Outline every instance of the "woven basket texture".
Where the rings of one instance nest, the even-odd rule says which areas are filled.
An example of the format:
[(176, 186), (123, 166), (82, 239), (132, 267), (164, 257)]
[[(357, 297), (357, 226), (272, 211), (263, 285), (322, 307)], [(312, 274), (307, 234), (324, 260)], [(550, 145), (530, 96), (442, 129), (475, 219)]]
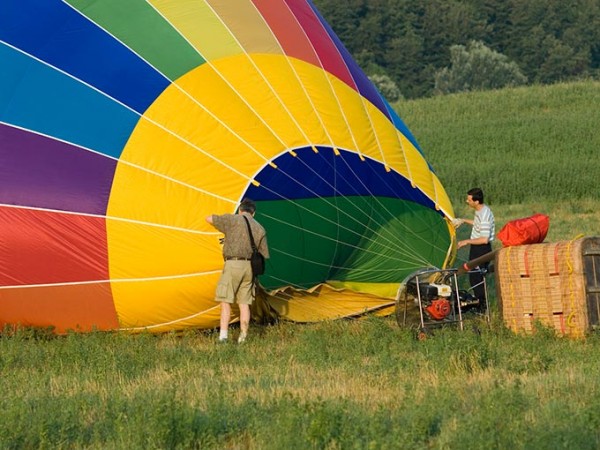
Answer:
[(561, 334), (576, 338), (584, 336), (590, 329), (588, 314), (588, 303), (586, 299), (586, 277), (584, 260), (582, 256), (589, 243), (589, 239), (583, 238), (569, 241), (508, 247), (501, 249), (496, 256), (496, 282), (500, 307), (503, 319), (509, 328), (516, 332), (532, 333), (536, 321), (553, 328)]

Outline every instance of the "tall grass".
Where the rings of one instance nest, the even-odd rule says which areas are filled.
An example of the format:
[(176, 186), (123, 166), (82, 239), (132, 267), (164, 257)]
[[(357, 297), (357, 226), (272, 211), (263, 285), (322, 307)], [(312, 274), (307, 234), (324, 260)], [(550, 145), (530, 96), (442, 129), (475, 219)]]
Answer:
[(160, 336), (99, 333), (37, 339), (24, 331), (0, 339), (1, 400), (0, 445), (4, 448), (351, 448), (568, 448), (591, 449), (600, 447), (600, 377), (600, 341), (596, 335), (584, 342), (559, 339), (544, 329), (532, 336), (514, 336), (495, 321), (491, 329), (479, 323), (479, 331), (440, 330), (426, 342), (415, 341), (411, 330), (399, 328), (392, 318), (369, 318), (359, 321), (336, 321), (304, 326), (284, 323), (268, 327), (252, 327), (252, 340), (245, 345), (219, 345), (211, 332)]
[[(218, 345), (214, 331), (160, 335), (105, 333), (73, 334), (57, 337), (43, 330), (21, 329), (0, 334), (0, 449), (42, 448), (137, 449), (169, 448), (268, 449), (492, 449), (600, 449), (600, 335), (577, 341), (557, 337), (542, 326), (531, 337), (509, 333), (494, 310), (491, 325), (471, 318), (462, 333), (455, 327), (439, 330), (427, 341), (415, 341), (413, 329), (399, 327), (393, 317), (335, 321), (309, 325), (282, 323), (265, 327), (251, 325), (251, 339), (244, 345)], [(598, 82), (434, 98), (400, 105), (402, 115), (419, 140), (456, 203), (458, 215), (470, 214), (462, 204), (465, 190), (479, 183), (489, 195), (499, 223), (537, 211), (551, 214), (550, 240), (572, 239), (575, 233), (598, 234), (599, 202), (596, 177), (575, 170), (597, 171)]]
[(583, 82), (460, 94), (396, 103), (396, 109), (415, 135), (454, 203), (462, 203), (465, 192), (472, 186), (482, 186), (491, 203), (508, 205), (529, 202), (547, 203), (585, 199), (600, 200), (600, 190), (597, 186), (600, 173), (600, 134), (597, 130), (600, 119), (600, 81)]

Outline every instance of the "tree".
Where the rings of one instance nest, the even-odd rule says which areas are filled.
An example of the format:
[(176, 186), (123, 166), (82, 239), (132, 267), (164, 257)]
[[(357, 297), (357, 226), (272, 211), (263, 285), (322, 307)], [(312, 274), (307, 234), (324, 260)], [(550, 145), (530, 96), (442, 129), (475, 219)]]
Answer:
[(538, 72), (537, 79), (543, 83), (551, 83), (556, 81), (564, 80), (582, 73), (589, 64), (587, 60), (590, 58), (586, 55), (577, 55), (572, 48), (549, 35), (545, 41), (547, 51), (545, 51), (545, 59)]
[[(452, 45), (467, 45), (472, 41), (481, 41), (489, 48), (509, 58), (500, 64), (502, 68), (512, 60), (518, 65), (518, 72), (526, 76), (529, 82), (546, 83), (584, 78), (588, 76), (600, 77), (600, 0), (326, 0), (313, 0), (360, 66), (369, 74), (386, 74), (393, 80), (407, 99), (432, 95), (435, 87), (435, 74), (452, 65), (450, 49)], [(470, 88), (484, 89), (470, 82)]]
[(516, 63), (511, 61), (505, 56), (489, 48), (483, 43), (479, 41), (471, 41), (466, 47), (462, 45), (453, 45), (450, 50), (451, 56), (451, 66), (437, 71), (435, 75), (435, 93), (444, 94), (465, 91), (493, 89), (524, 84), (528, 81)]

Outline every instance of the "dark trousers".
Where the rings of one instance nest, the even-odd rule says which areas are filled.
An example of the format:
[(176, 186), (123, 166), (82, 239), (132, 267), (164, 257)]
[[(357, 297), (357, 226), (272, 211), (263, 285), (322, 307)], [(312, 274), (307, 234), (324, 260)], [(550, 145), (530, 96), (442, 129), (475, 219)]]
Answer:
[[(485, 298), (485, 289), (483, 283), (483, 276), (480, 272), (469, 273), (469, 280), (470, 284), (473, 289), (474, 296), (483, 301)], [(491, 242), (486, 244), (478, 245), (470, 245), (469, 260), (470, 261), (486, 254), (492, 251)], [(490, 263), (485, 263), (475, 268), (487, 269)]]

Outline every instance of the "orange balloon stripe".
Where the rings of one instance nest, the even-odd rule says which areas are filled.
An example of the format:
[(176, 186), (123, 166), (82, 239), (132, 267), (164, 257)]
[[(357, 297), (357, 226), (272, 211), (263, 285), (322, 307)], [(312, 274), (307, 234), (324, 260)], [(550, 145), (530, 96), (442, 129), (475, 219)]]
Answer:
[(118, 329), (119, 325), (112, 298), (110, 283), (100, 283), (72, 285), (46, 286), (0, 290), (0, 302), (2, 314), (0, 316), (0, 329), (9, 324), (18, 324), (24, 326), (48, 327), (54, 325), (56, 333), (63, 333), (69, 330), (84, 331)]

